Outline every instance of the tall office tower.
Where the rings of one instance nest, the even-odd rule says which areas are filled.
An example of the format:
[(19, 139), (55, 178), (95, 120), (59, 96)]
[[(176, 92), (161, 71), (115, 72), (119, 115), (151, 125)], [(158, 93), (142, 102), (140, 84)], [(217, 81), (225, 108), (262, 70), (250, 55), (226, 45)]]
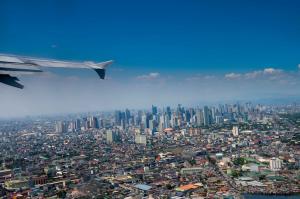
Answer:
[(223, 116), (219, 115), (218, 114), (215, 118), (216, 125), (217, 124), (221, 124), (225, 121), (224, 120)]
[(143, 128), (147, 128), (147, 116), (144, 112), (143, 115), (141, 117), (141, 127)]
[(274, 158), (276, 157), (272, 158), (271, 157), (269, 164), (271, 170), (274, 171), (281, 170), (282, 166), (282, 160), (281, 160), (278, 158)]
[(93, 116), (89, 118), (89, 127), (95, 129), (99, 129), (99, 123), (97, 118)]
[(74, 132), (75, 132), (76, 128), (75, 127), (75, 123), (73, 120), (71, 123), (70, 121), (69, 127), (69, 131)]
[(179, 121), (182, 120), (184, 113), (184, 109), (181, 104), (178, 104), (177, 110), (176, 114), (177, 114), (178, 123), (177, 126), (179, 126)]
[(131, 115), (128, 122), (129, 122), (129, 125), (134, 126), (135, 124), (135, 117), (132, 115)]
[(125, 112), (121, 112), (121, 125), (123, 128), (124, 129), (126, 125), (126, 116)]
[(80, 131), (81, 129), (81, 123), (80, 119), (76, 119), (75, 124), (75, 131)]
[(107, 130), (106, 133), (106, 139), (108, 143), (119, 142), (121, 141), (119, 133), (115, 131), (111, 130)]
[(153, 131), (154, 127), (154, 122), (156, 122), (152, 119), (150, 120), (149, 121), (149, 127), (150, 131)]
[(151, 113), (147, 113), (146, 116), (146, 128), (149, 128), (149, 121), (152, 117)]
[(203, 122), (205, 126), (208, 125), (212, 124), (211, 123), (210, 119), (211, 115), (210, 117), (210, 111), (208, 107), (206, 105), (203, 110)]
[(174, 112), (171, 116), (170, 120), (170, 124), (173, 129), (176, 125), (176, 113)]
[(113, 141), (113, 131), (111, 130), (107, 130), (106, 133), (106, 139), (108, 143), (112, 143)]
[(217, 111), (216, 107), (212, 107), (210, 112), (212, 113), (210, 115), (211, 119), (210, 117), (211, 123), (214, 121), (215, 121), (215, 116), (216, 118)]
[(67, 133), (68, 127), (67, 129), (67, 124), (64, 122), (60, 121), (56, 123), (56, 132), (59, 133)]
[(141, 125), (142, 121), (142, 119), (143, 111), (139, 110), (136, 117), (135, 121), (135, 125), (137, 126)]
[(140, 144), (146, 145), (147, 144), (147, 140), (146, 135), (139, 134), (135, 136), (135, 143)]
[(190, 122), (191, 116), (191, 114), (189, 110), (186, 110), (185, 112), (185, 116), (184, 121), (186, 122)]
[(115, 111), (115, 124), (119, 126), (121, 125), (121, 121), (122, 117), (121, 111)]
[(89, 128), (94, 128), (94, 124), (93, 117), (89, 117), (88, 120), (88, 124)]
[(166, 112), (168, 116), (168, 118), (171, 118), (171, 112), (172, 114), (171, 109), (169, 106), (166, 108)]
[(86, 117), (84, 117), (82, 123), (82, 127), (83, 125), (84, 130), (86, 130), (90, 128), (89, 126), (89, 122)]
[(164, 126), (164, 116), (162, 115), (161, 114), (159, 118), (158, 131), (161, 132), (165, 129)]
[(125, 111), (125, 123), (127, 127), (130, 123), (131, 115), (131, 114), (129, 110), (127, 108)]
[(164, 114), (164, 124), (165, 128), (170, 128), (171, 126), (171, 121), (170, 123), (171, 119), (168, 114)]
[(93, 124), (94, 122), (94, 128), (99, 129), (100, 128), (99, 121), (96, 117), (93, 117), (93, 122), (94, 120)]
[(157, 107), (153, 105), (152, 106), (152, 113), (153, 115), (157, 115), (158, 111)]
[(105, 120), (104, 119), (100, 119), (99, 122), (99, 127), (101, 128), (105, 128)]
[(177, 108), (177, 112), (180, 113), (184, 112), (182, 110), (182, 105), (180, 104), (178, 104)]
[(238, 126), (233, 126), (232, 131), (233, 136), (237, 137), (239, 134), (239, 130)]
[(196, 115), (193, 115), (191, 118), (190, 122), (192, 123), (190, 124), (195, 124), (193, 125), (197, 124), (197, 119)]
[(226, 104), (224, 106), (224, 111), (225, 113), (229, 113), (230, 111), (230, 105)]
[(203, 125), (204, 121), (203, 123), (203, 111), (202, 113), (201, 109), (197, 109), (196, 114), (196, 121), (197, 125)]

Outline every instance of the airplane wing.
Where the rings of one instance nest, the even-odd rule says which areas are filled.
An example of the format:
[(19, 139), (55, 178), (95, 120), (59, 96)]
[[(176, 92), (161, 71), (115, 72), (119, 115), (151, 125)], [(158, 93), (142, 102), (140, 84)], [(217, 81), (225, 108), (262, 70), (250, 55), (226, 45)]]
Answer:
[(10, 75), (14, 75), (43, 72), (41, 69), (42, 67), (59, 68), (82, 68), (93, 69), (98, 75), (101, 79), (105, 79), (105, 71), (107, 66), (111, 64), (114, 61), (109, 61), (98, 63), (93, 62), (89, 61), (83, 62), (75, 62), (65, 61), (46, 59), (34, 58), (12, 55), (0, 54), (0, 82), (5, 84), (19, 88), (23, 89), (23, 85), (18, 83), (19, 79)]

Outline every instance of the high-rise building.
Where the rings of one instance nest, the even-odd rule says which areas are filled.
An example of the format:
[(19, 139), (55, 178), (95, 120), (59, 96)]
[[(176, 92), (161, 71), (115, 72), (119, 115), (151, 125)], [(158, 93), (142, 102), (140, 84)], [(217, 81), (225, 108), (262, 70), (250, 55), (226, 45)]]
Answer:
[(149, 127), (150, 131), (153, 131), (154, 127), (154, 122), (156, 122), (152, 119), (150, 120), (149, 121)]
[(238, 126), (233, 126), (232, 131), (233, 136), (237, 137), (239, 134), (239, 130)]
[(165, 128), (164, 119), (164, 117), (162, 114), (159, 118), (159, 124), (158, 129), (161, 133)]
[(219, 115), (218, 114), (215, 118), (216, 125), (217, 124), (222, 124), (224, 121), (224, 117)]
[(212, 124), (211, 123), (211, 117), (210, 119), (211, 116), (209, 108), (206, 106), (204, 106), (203, 111), (203, 122), (205, 126)]
[(89, 127), (94, 129), (98, 129), (99, 127), (99, 122), (97, 118), (93, 116), (89, 118)]
[(203, 119), (203, 113), (199, 108), (196, 112), (196, 121), (197, 125), (203, 125), (204, 124)]
[(62, 121), (58, 121), (56, 124), (56, 132), (59, 133), (67, 133), (68, 127), (66, 123)]
[(75, 129), (76, 131), (80, 131), (81, 129), (81, 123), (80, 119), (77, 119), (75, 122)]
[(119, 133), (115, 131), (111, 130), (107, 130), (106, 133), (106, 139), (108, 143), (119, 142), (121, 141)]
[(85, 116), (83, 119), (83, 120), (82, 124), (85, 131), (86, 130), (90, 128), (89, 123), (89, 122)]
[(135, 137), (135, 143), (140, 144), (146, 145), (147, 143), (146, 135), (137, 134)]
[(152, 113), (153, 115), (157, 115), (158, 111), (156, 106), (152, 105)]
[(73, 122), (70, 122), (69, 127), (69, 131), (74, 132), (75, 132), (75, 122), (71, 121)]
[(131, 114), (129, 110), (127, 108), (125, 111), (125, 125), (128, 126), (130, 124)]
[(141, 124), (143, 128), (147, 128), (147, 122), (148, 124), (147, 119), (147, 115), (144, 113), (141, 117)]
[(115, 111), (115, 124), (119, 126), (121, 125), (121, 112), (119, 111)]
[(166, 108), (166, 112), (168, 116), (168, 118), (171, 118), (171, 112), (172, 114), (171, 109), (169, 106)]
[(273, 157), (275, 158), (271, 158), (269, 164), (271, 170), (274, 171), (281, 170), (282, 168), (282, 160), (281, 160), (278, 158)]

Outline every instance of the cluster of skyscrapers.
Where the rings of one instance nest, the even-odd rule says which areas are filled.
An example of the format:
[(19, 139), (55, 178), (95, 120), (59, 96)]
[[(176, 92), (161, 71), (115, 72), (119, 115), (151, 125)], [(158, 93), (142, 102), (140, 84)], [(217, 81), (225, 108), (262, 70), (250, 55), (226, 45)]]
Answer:
[(109, 128), (118, 126), (123, 129), (125, 129), (130, 126), (140, 127), (140, 129), (148, 129), (152, 132), (160, 132), (168, 128), (177, 128), (185, 126), (208, 126), (214, 124), (221, 124), (225, 122), (243, 122), (255, 119), (262, 119), (260, 115), (264, 109), (264, 107), (260, 105), (253, 106), (250, 102), (242, 105), (240, 104), (212, 106), (211, 107), (205, 106), (202, 108), (185, 108), (179, 104), (175, 109), (172, 109), (168, 106), (165, 108), (160, 109), (156, 106), (152, 106), (151, 111), (140, 110), (136, 111), (127, 109), (124, 111), (117, 110), (109, 117), (102, 118), (101, 116), (95, 117), (96, 116), (86, 117), (68, 122), (57, 122), (56, 127), (56, 132), (61, 133), (69, 131), (77, 131), (90, 129)]

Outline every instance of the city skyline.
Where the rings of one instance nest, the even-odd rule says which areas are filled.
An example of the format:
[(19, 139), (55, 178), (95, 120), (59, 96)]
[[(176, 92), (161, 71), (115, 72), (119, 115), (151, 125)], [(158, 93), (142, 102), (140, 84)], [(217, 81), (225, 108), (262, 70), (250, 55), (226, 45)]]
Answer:
[(49, 69), (48, 73), (35, 77), (22, 75), (19, 79), (27, 85), (24, 91), (18, 91), (0, 84), (1, 94), (0, 117), (8, 117), (32, 115), (90, 111), (95, 110), (111, 110), (117, 108), (145, 108), (152, 104), (163, 105), (169, 104), (174, 105), (179, 103), (189, 105), (223, 102), (249, 101), (288, 101), (299, 100), (300, 73), (299, 46), (299, 2), (291, 0), (287, 2), (279, 0), (273, 1), (221, 1), (203, 2), (191, 1), (187, 2), (155, 1), (141, 3), (133, 0), (130, 5), (121, 1), (105, 2), (100, 1), (95, 4), (89, 4), (78, 1), (63, 3), (59, 1), (40, 2), (36, 1), (12, 3), (11, 1), (1, 1), (0, 11), (1, 15), (0, 52), (72, 61), (92, 60), (99, 61), (111, 59), (116, 61), (107, 72), (108, 80), (98, 82), (96, 75), (89, 71), (76, 70), (68, 71), (61, 69), (53, 71)]
[(81, 115), (74, 115), (5, 120), (0, 120), (0, 183), (0, 195), (5, 197), (22, 196), (33, 198), (43, 197), (68, 198), (159, 198), (181, 199), (188, 198), (209, 198), (213, 197), (221, 198), (248, 199), (260, 197), (267, 198), (298, 198), (300, 190), (299, 177), (300, 159), (299, 138), (300, 104), (274, 106), (258, 105), (250, 103), (242, 104), (221, 104), (217, 106), (206, 106), (199, 108), (191, 108), (181, 105), (174, 107), (161, 108), (153, 106), (147, 110), (118, 110), (108, 113), (97, 113)]

